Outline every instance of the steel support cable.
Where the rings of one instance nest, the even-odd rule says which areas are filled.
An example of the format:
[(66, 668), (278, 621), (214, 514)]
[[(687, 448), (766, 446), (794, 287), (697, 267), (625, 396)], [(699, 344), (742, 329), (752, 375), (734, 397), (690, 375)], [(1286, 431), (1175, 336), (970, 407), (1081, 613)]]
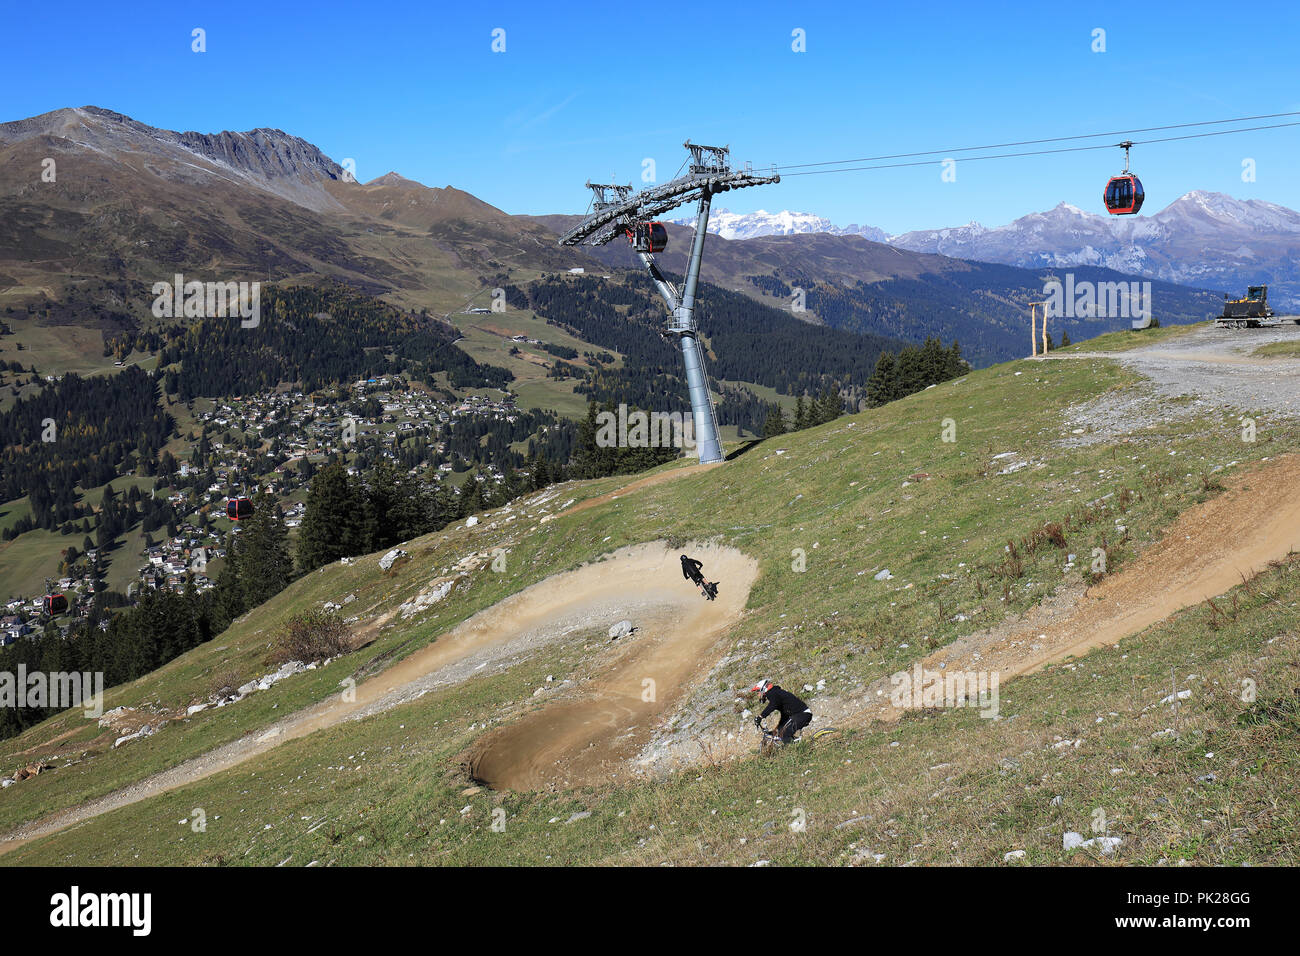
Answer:
[(1097, 133), (1008, 142), (1004, 143), (884, 155), (843, 160), (781, 165), (776, 163), (776, 169), (795, 169), (865, 162), (876, 162), (882, 160), (911, 158), (921, 156), (1004, 148), (1116, 136), (1126, 136), (1130, 134), (1162, 131), (1211, 125), (1218, 125), (1295, 116), (1300, 116), (1300, 111), (1274, 113), (1230, 119), (1179, 124)]
[[(960, 157), (958, 161), (966, 163), (984, 160), (1013, 158), (1074, 152), (1114, 149), (1117, 144), (1099, 144), (1085, 146), (1063, 147), (1054, 149)], [(932, 166), (941, 160), (932, 159), (920, 161), (834, 168), (830, 169), (809, 169), (802, 172), (784, 172), (782, 178), (866, 170)], [(1243, 132), (1300, 126), (1300, 120), (1295, 122), (1249, 127), (1170, 137), (1157, 138), (1133, 142), (1133, 146), (1211, 137)]]

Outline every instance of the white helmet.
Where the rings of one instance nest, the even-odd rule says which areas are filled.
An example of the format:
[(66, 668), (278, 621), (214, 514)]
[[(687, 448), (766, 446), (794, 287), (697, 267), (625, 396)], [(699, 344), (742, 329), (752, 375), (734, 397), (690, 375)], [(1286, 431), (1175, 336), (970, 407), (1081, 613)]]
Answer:
[(751, 689), (751, 693), (757, 693), (764, 696), (774, 684), (771, 680), (765, 678), (758, 680)]

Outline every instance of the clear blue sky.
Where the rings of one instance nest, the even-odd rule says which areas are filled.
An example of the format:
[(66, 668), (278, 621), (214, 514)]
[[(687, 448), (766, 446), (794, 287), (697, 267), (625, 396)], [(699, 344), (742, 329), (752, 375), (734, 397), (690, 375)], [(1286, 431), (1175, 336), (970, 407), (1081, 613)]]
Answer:
[[(98, 104), (159, 127), (205, 131), (275, 126), (311, 141), (337, 160), (352, 157), (363, 182), (391, 170), (433, 186), (456, 185), (512, 213), (582, 212), (587, 205), (586, 178), (640, 182), (643, 158), (655, 159), (660, 179), (671, 178), (683, 158), (682, 140), (730, 144), (737, 160), (789, 164), (1300, 110), (1300, 5), (1293, 0), (1133, 3), (605, 3), (125, 3), (0, 3), (5, 59), (0, 119), (16, 119), (67, 106)], [(739, 211), (792, 209), (897, 232), (979, 221), (991, 226), (1064, 201), (1099, 213), (1101, 188), (1123, 158), (1116, 150), (959, 164), (956, 183), (942, 183), (939, 166), (792, 178), (779, 185), (729, 194), (720, 204)], [(1133, 154), (1153, 212), (1192, 188), (1300, 206), (1300, 126), (1147, 147)], [(194, 27), (206, 29), (207, 53), (191, 52)], [(1244, 158), (1256, 160), (1256, 182), (1241, 181)], [(506, 52), (491, 51), (493, 29), (505, 29)], [(794, 29), (806, 31), (806, 53), (791, 50)], [(1092, 52), (1094, 28), (1105, 29), (1106, 52)]]

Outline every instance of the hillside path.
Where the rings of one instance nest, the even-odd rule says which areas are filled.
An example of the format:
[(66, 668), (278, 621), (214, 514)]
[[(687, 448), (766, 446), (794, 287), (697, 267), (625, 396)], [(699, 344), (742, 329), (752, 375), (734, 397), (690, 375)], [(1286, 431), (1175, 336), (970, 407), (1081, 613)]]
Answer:
[[(353, 701), (337, 695), (226, 745), (105, 796), (20, 827), (0, 838), (0, 853), (95, 817), (212, 776), (310, 733), (406, 704), (433, 690), (459, 683), (495, 665), (501, 669), (573, 633), (605, 628), (624, 618), (639, 626), (594, 678), (562, 693), (492, 737), (474, 759), (476, 769), (502, 788), (605, 780), (647, 741), (656, 722), (682, 703), (695, 681), (703, 677), (721, 654), (713, 647), (742, 613), (758, 569), (756, 561), (733, 549), (692, 544), (691, 553), (702, 560), (708, 579), (721, 582), (718, 600), (709, 602), (682, 577), (676, 553), (657, 543), (626, 547), (601, 560), (547, 578), (478, 613), (418, 651), (356, 687)], [(544, 749), (525, 742), (541, 733), (548, 742)], [(653, 680), (653, 693), (647, 695), (645, 680)]]
[(1171, 339), (1121, 352), (1050, 352), (1036, 360), (1106, 359), (1116, 361), (1151, 380), (1158, 396), (1168, 398), (1192, 396), (1198, 406), (1257, 413), (1270, 411), (1292, 417), (1300, 417), (1300, 357), (1262, 357), (1251, 354), (1257, 347), (1277, 343), (1300, 343), (1300, 326), (1285, 325), (1271, 328), (1237, 330), (1202, 328)]

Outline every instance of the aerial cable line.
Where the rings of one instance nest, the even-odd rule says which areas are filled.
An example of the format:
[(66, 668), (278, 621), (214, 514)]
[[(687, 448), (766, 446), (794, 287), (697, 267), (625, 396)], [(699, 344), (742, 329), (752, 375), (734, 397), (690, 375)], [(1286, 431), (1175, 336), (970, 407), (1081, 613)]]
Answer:
[[(1300, 111), (1294, 111), (1211, 121), (1205, 121), (1117, 131), (991, 144), (987, 145), (893, 154), (842, 160), (783, 165), (776, 165), (781, 169), (805, 169), (810, 167), (844, 165), (863, 162), (876, 162), (889, 159), (903, 159), (931, 155), (966, 152), (1097, 138), (1206, 126), (1294, 116), (1300, 116)], [(1202, 135), (1216, 135), (1246, 130), (1227, 130)], [(1276, 126), (1251, 127), (1251, 129), (1279, 128)], [(1015, 155), (1037, 155), (1041, 153), (1029, 152)], [(1159, 139), (1145, 142), (1162, 142), (1170, 139)], [(1196, 138), (1191, 136), (1170, 138)], [(1292, 123), (1279, 126), (1297, 125)], [(871, 167), (876, 168), (895, 168), (891, 167)]]
[[(1054, 149), (960, 157), (961, 162), (966, 163), (976, 161), (1108, 149), (1118, 144), (1106, 144), (1066, 147)], [(1266, 125), (1136, 141), (1130, 145), (1142, 145), (1210, 137), (1242, 132), (1300, 126), (1300, 121)], [(823, 169), (807, 169), (802, 172), (784, 172), (783, 177), (788, 177), (856, 171), (924, 166), (933, 166), (936, 159), (920, 161)], [(994, 147), (972, 147), (968, 149), (981, 149)], [(1095, 136), (1117, 134), (1089, 134)], [(927, 155), (918, 153), (902, 155)], [(1300, 115), (1295, 113), (1278, 115)], [(937, 154), (946, 151), (933, 151)], [(808, 166), (821, 164), (803, 164)]]

